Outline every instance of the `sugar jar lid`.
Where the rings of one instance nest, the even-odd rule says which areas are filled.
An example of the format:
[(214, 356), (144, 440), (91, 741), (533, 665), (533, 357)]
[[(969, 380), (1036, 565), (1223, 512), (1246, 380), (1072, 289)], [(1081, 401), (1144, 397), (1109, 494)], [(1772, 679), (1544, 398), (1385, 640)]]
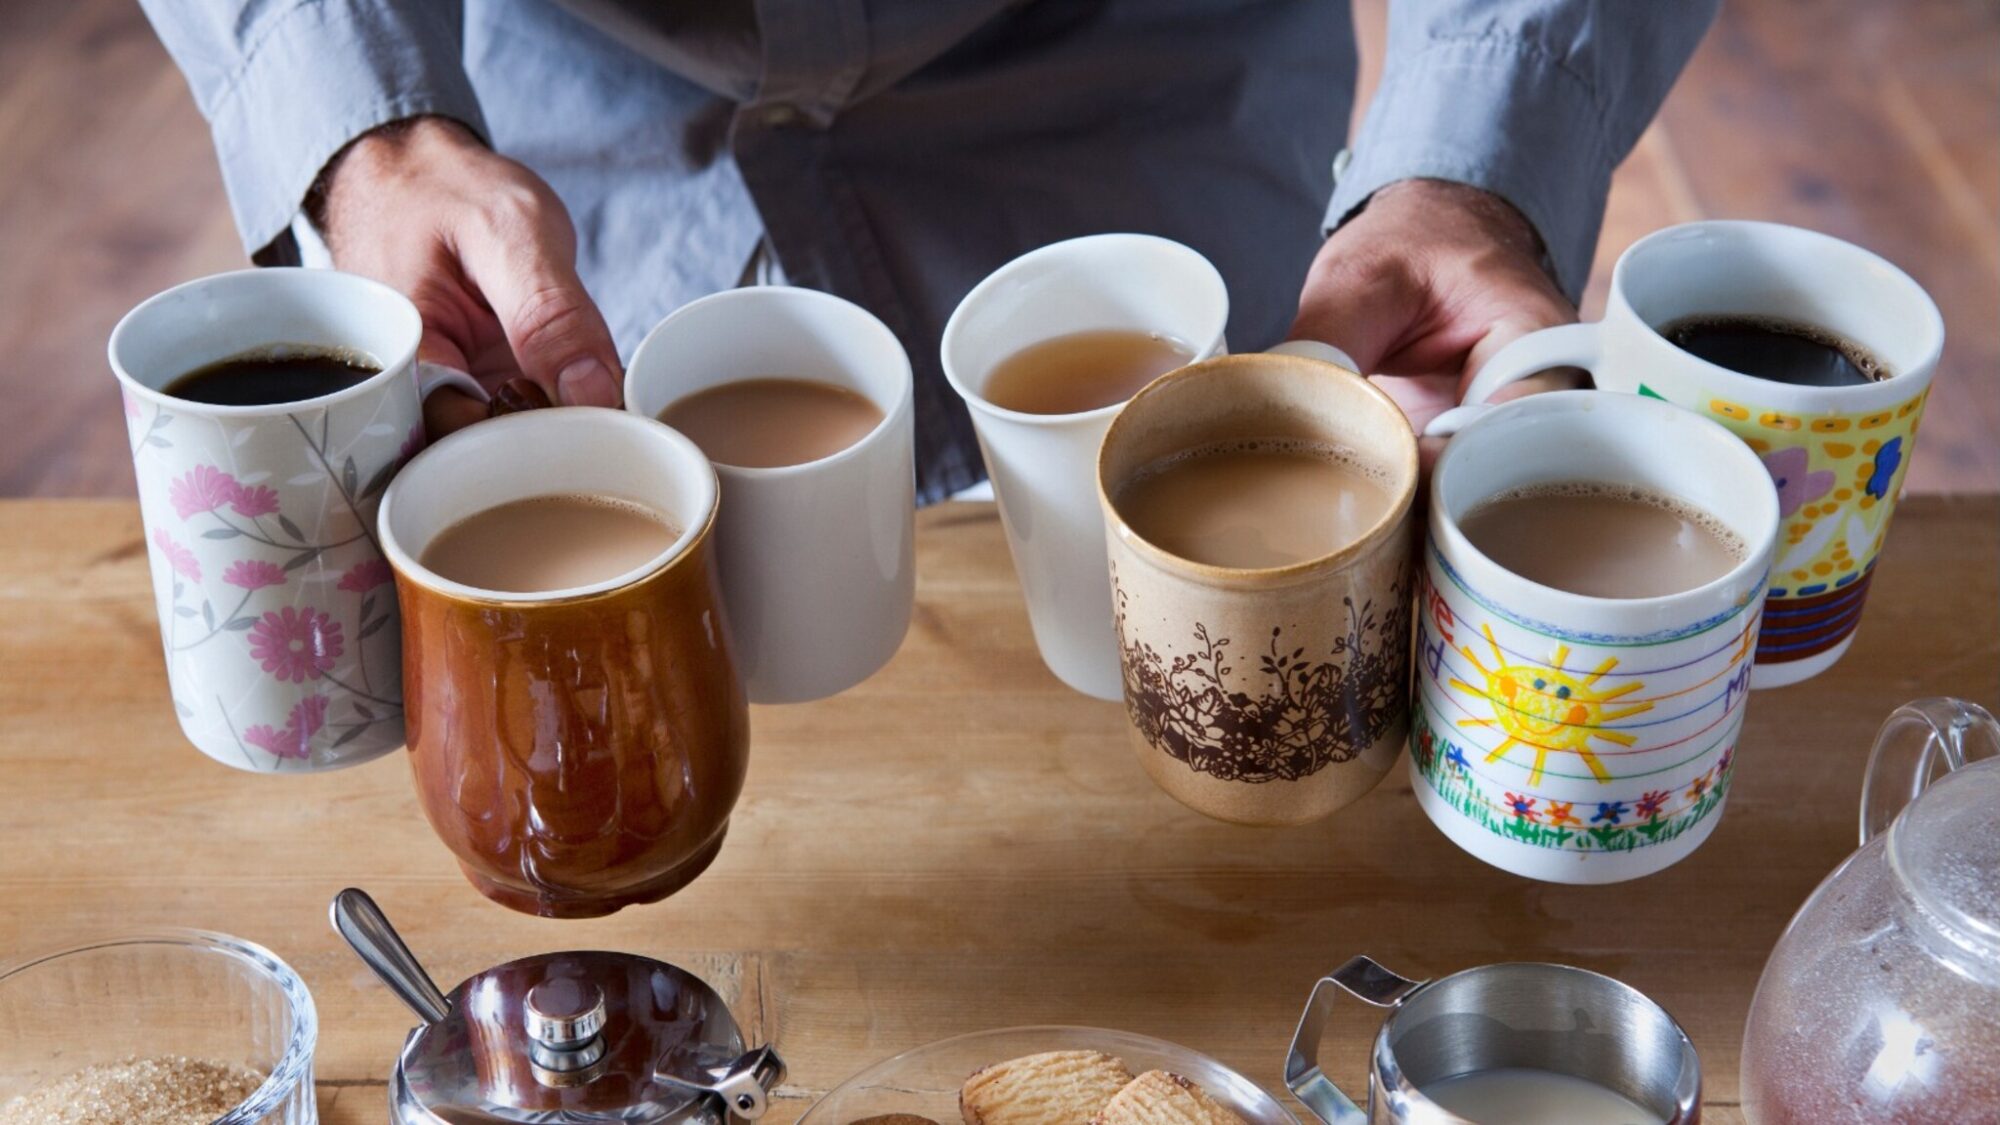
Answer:
[(782, 1060), (769, 1048), (746, 1049), (738, 1026), (722, 1000), (705, 982), (676, 966), (640, 956), (600, 951), (559, 952), (523, 958), (476, 973), (446, 995), (438, 990), (367, 895), (351, 888), (334, 897), (333, 925), (365, 961), (421, 1018), (400, 1053), (390, 1085), (391, 1119), (397, 1125), (468, 1125), (475, 1122), (660, 1123), (696, 1122), (711, 1125), (756, 1119), (767, 1109), (769, 1091), (785, 1076)]

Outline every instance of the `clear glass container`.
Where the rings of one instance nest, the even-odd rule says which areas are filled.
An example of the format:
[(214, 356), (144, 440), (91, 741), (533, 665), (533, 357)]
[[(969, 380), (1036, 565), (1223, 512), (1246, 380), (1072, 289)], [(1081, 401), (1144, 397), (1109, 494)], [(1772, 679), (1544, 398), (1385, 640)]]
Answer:
[(198, 931), (162, 929), (121, 935), (0, 964), (0, 1104), (93, 1065), (169, 1055), (246, 1066), (267, 1076), (255, 1093), (216, 1121), (219, 1125), (317, 1125), (312, 1065), (317, 1033), (316, 1008), (303, 982), (284, 962), (262, 947), (223, 935)]
[(1298, 1125), (1296, 1118), (1260, 1086), (1214, 1059), (1169, 1042), (1123, 1031), (1069, 1026), (1029, 1026), (972, 1033), (935, 1042), (889, 1058), (849, 1078), (822, 1097), (800, 1120), (798, 1125), (845, 1125), (884, 1114), (915, 1114), (939, 1123), (960, 1121), (959, 1092), (969, 1075), (982, 1067), (1036, 1053), (1061, 1050), (1096, 1050), (1121, 1058), (1134, 1075), (1160, 1068), (1191, 1079), (1250, 1125)]
[(1768, 961), (1749, 1013), (1740, 1062), (1744, 1117), (1757, 1125), (1784, 1123), (1963, 1122), (2000, 1120), (2000, 725), (1983, 709), (1962, 701), (1933, 698), (1898, 709), (1878, 737), (1863, 792), (1861, 848), (1816, 888), (1790, 924)]

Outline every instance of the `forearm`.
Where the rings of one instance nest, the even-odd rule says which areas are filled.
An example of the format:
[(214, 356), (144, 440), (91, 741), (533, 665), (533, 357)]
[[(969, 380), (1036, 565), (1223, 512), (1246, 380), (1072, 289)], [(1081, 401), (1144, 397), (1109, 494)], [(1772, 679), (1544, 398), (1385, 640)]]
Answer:
[(1548, 261), (1563, 290), (1574, 301), (1587, 278), (1613, 170), (1635, 144), (1713, 17), (1718, 0), (1674, 0), (1598, 3), (1570, 0), (1400, 0), (1392, 5), (1385, 73), (1329, 207), (1327, 226), (1335, 228), (1384, 185), (1415, 176), (1451, 180), (1479, 187), (1506, 200), (1531, 222), (1545, 244)]
[(245, 0), (140, 0), (160, 36), (182, 70), (211, 129), (235, 220), (247, 251), (255, 256), (285, 233), (327, 162), (357, 137), (386, 122), (427, 114), (448, 116), (483, 134), (484, 124), (462, 61), (462, 12), (456, 0), (313, 0), (257, 6)]

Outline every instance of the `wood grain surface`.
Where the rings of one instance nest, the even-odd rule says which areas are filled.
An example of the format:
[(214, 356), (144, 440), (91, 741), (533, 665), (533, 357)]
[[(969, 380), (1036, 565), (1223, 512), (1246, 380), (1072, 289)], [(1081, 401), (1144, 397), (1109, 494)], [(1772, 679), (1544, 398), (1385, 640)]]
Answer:
[[(773, 1125), (787, 1125), (822, 1091), (876, 1059), (956, 1032), (1030, 1023), (1089, 1023), (1161, 1036), (1215, 1055), (1275, 1090), (1288, 1034), (1314, 979), (1362, 951), (1409, 975), (1435, 975), (1498, 960), (1556, 960), (1611, 973), (1659, 999), (1690, 1031), (1704, 1060), (1709, 1121), (1735, 1121), (1737, 1043), (1751, 991), (1773, 941), (1802, 898), (1853, 846), (1860, 772), (1876, 724), (1901, 701), (1941, 693), (2000, 707), (2000, 498), (1912, 498), (1898, 517), (1855, 649), (1827, 675), (1753, 699), (1727, 815), (1701, 851), (1660, 875), (1608, 888), (1540, 885), (1488, 868), (1450, 845), (1419, 812), (1400, 768), (1367, 798), (1319, 825), (1287, 830), (1236, 829), (1189, 813), (1148, 783), (1124, 742), (1121, 709), (1065, 690), (1038, 663), (994, 509), (962, 503), (920, 512), (916, 620), (896, 660), (860, 688), (821, 703), (754, 710), (752, 770), (726, 846), (712, 870), (674, 899), (592, 922), (546, 922), (490, 906), (465, 883), (420, 816), (400, 755), (326, 776), (255, 777), (209, 762), (179, 736), (167, 697), (137, 512), (129, 502), (0, 502), (0, 956), (142, 925), (198, 926), (240, 935), (274, 948), (303, 974), (318, 1001), (320, 1107), (329, 1124), (380, 1123), (389, 1066), (412, 1019), (327, 929), (327, 900), (350, 883), (371, 890), (444, 985), (509, 958), (563, 948), (615, 948), (668, 959), (701, 973), (727, 995), (751, 1036), (774, 1041), (791, 1065)], [(1335, 1017), (1325, 1056), (1331, 1074), (1358, 1090), (1375, 1016), (1348, 1006)]]
[[(1916, 491), (2000, 491), (2000, 229), (2000, 4), (1982, 0), (1730, 0), (1655, 122), (1616, 175), (1584, 315), (1596, 317), (1615, 256), (1638, 237), (1665, 225), (1704, 217), (1767, 219), (1818, 228), (1873, 248), (1908, 270), (1938, 300), (1948, 337), (1908, 487)], [(0, 496), (130, 496), (132, 485), (118, 400), (104, 360), (105, 340), (119, 316), (144, 297), (182, 280), (247, 264), (229, 221), (208, 133), (181, 79), (132, 0), (5, 0), (0, 3), (0, 396), (9, 406), (0, 455)], [(1386, 0), (1353, 0), (1362, 46), (1361, 90), (1371, 92), (1380, 70)]]

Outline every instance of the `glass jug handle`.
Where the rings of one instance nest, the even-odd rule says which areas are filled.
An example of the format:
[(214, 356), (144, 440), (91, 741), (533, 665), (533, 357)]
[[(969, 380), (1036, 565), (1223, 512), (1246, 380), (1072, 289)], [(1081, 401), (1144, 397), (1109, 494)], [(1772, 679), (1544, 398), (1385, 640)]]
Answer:
[(1335, 986), (1374, 1006), (1392, 1009), (1427, 982), (1402, 977), (1365, 956), (1356, 956), (1315, 984), (1294, 1034), (1286, 1064), (1285, 1083), (1292, 1093), (1326, 1125), (1367, 1125), (1368, 1114), (1324, 1075), (1317, 1061), (1326, 1021), (1337, 994), (1329, 986)]
[(1982, 759), (2000, 756), (2000, 723), (1980, 705), (1953, 698), (1935, 697), (1910, 702), (1894, 711), (1877, 734), (1864, 778), (1860, 814), (1860, 842), (1864, 844), (1887, 829), (1904, 807), (1916, 799), (1935, 777)]

